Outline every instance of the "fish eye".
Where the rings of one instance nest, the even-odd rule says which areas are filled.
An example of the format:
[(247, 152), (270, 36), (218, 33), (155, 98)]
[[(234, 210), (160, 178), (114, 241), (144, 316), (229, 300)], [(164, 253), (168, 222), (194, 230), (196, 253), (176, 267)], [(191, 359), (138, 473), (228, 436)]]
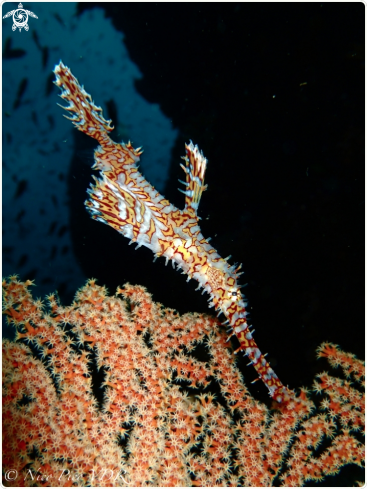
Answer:
[(232, 292), (232, 296), (237, 296), (237, 292)]

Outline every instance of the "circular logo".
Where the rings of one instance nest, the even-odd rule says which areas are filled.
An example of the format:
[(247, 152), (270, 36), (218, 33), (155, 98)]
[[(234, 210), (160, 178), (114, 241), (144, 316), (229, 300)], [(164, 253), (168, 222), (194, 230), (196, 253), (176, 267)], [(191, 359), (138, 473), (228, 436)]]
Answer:
[(13, 21), (14, 23), (12, 27), (13, 32), (18, 27), (20, 31), (23, 27), (27, 32), (29, 28), (29, 27), (27, 23), (28, 21), (28, 12), (23, 9), (18, 9), (14, 11), (13, 16)]

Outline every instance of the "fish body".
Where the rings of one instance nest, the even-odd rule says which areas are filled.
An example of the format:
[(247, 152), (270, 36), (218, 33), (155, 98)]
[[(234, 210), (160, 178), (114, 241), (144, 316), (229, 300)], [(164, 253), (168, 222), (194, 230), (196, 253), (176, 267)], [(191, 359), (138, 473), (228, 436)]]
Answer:
[(109, 225), (138, 245), (150, 248), (156, 257), (166, 257), (166, 264), (170, 259), (184, 273), (198, 282), (198, 287), (210, 294), (209, 305), (226, 316), (229, 329), (239, 340), (240, 348), (249, 358), (268, 389), (271, 397), (278, 402), (283, 402), (291, 396), (291, 392), (281, 382), (257, 346), (247, 323), (246, 303), (237, 281), (240, 274), (240, 267), (228, 265), (227, 259), (223, 259), (203, 236), (200, 229), (197, 211), (202, 193), (206, 188), (204, 181), (207, 164), (207, 160), (197, 146), (191, 142), (185, 145), (185, 165), (181, 165), (186, 175), (185, 189), (180, 191), (185, 194), (185, 208), (181, 210), (175, 207), (149, 184), (138, 170), (141, 148), (134, 149), (130, 143), (115, 143), (107, 134), (112, 130), (111, 121), (107, 121), (103, 118), (102, 109), (94, 104), (91, 97), (78, 82), (69, 69), (61, 62), (55, 66), (56, 85), (61, 88), (61, 98), (70, 103), (64, 109), (71, 113), (70, 119), (77, 129), (97, 140), (100, 145), (94, 152), (95, 163), (93, 168), (100, 170), (100, 176), (88, 191), (89, 197), (85, 204), (93, 219)]

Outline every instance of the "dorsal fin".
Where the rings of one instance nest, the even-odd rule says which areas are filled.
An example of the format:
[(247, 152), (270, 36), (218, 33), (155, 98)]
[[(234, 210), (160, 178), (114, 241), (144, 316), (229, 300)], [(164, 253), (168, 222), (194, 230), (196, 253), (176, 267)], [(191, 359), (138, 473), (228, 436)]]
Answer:
[(207, 160), (199, 149), (197, 145), (193, 145), (191, 140), (189, 145), (185, 144), (186, 156), (182, 158), (186, 163), (186, 167), (181, 164), (182, 167), (186, 174), (186, 182), (179, 181), (186, 186), (186, 190), (179, 190), (186, 195), (185, 202), (185, 209), (192, 207), (196, 215), (202, 193), (208, 187), (204, 184), (204, 180), (207, 163)]

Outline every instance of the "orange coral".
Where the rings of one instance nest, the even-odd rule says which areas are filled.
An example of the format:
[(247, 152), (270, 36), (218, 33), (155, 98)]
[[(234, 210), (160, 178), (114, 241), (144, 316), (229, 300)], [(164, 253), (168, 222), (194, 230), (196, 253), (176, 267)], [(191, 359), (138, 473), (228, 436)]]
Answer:
[(349, 463), (362, 466), (364, 449), (359, 437), (364, 421), (363, 395), (356, 387), (364, 374), (363, 364), (352, 355), (341, 352), (335, 345), (325, 344), (318, 349), (319, 356), (325, 356), (333, 366), (341, 366), (349, 381), (320, 374), (314, 389), (324, 396), (318, 409), (303, 388), (299, 397), (273, 411), (251, 397), (216, 320), (205, 315), (187, 314), (182, 316), (154, 302), (144, 288), (127, 284), (112, 297), (92, 280), (77, 292), (75, 302), (69, 307), (60, 307), (54, 294), (48, 297), (48, 307), (33, 299), (29, 291), (30, 282), (22, 283), (12, 276), (3, 285), (4, 312), (17, 330), (16, 342), (3, 340), (3, 480), (5, 485), (22, 486), (36, 485), (43, 486), (93, 485), (104, 486), (235, 486), (246, 485), (265, 486), (279, 484), (299, 486), (308, 480), (319, 480)]

